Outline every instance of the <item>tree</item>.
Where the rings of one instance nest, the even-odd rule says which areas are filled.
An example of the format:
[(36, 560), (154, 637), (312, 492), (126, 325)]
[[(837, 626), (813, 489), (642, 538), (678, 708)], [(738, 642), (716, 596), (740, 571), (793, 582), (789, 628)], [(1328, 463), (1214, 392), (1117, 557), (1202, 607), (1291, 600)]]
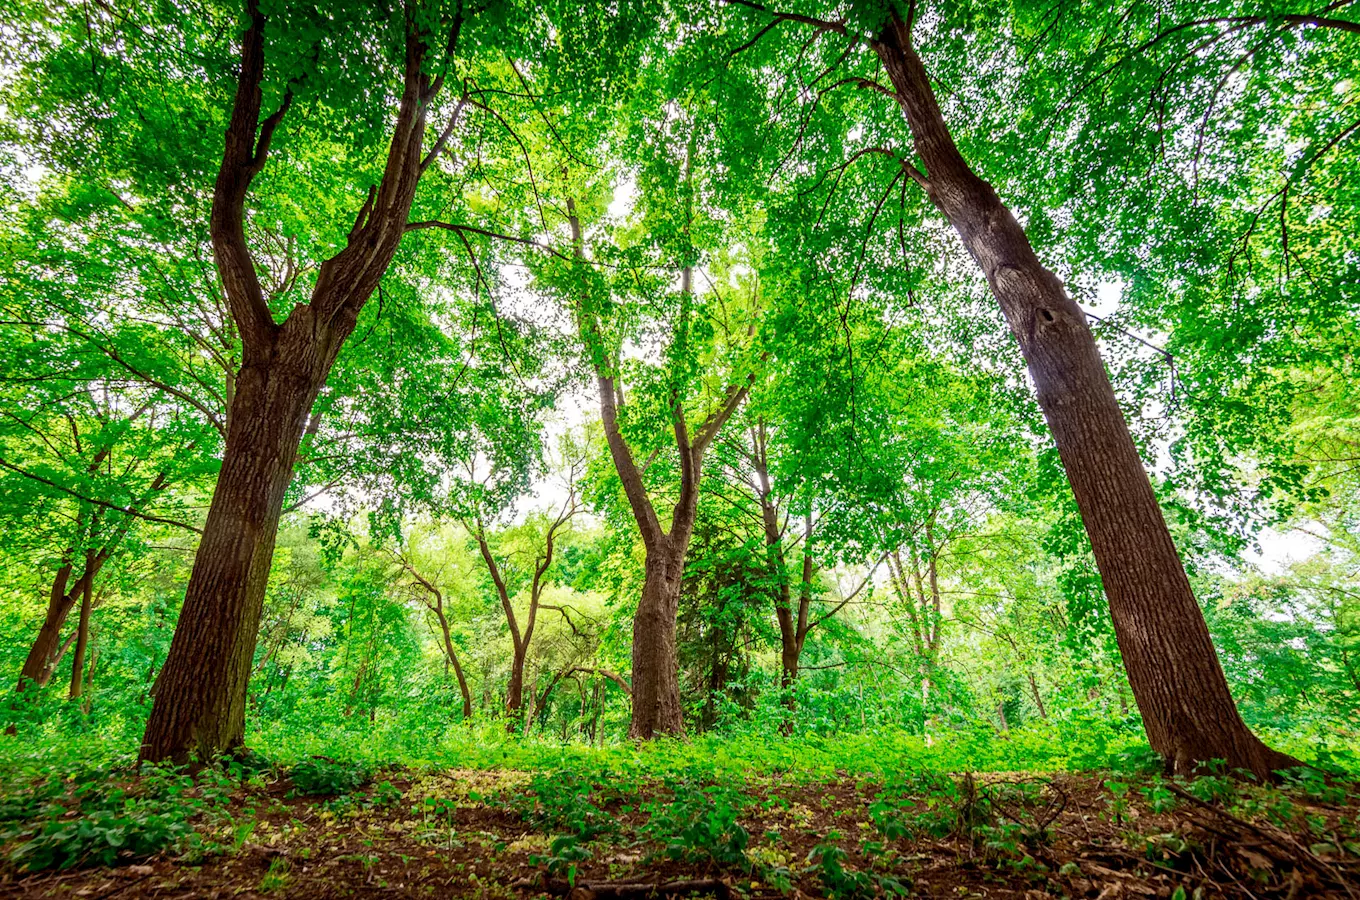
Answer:
[[(622, 428), (620, 416), (624, 406), (619, 351), (604, 344), (605, 327), (601, 312), (612, 304), (607, 296), (579, 296), (575, 300), (579, 331), (594, 370), (606, 443), (644, 547), (644, 582), (634, 619), (631, 680), (633, 708), (630, 736), (647, 740), (659, 734), (683, 734), (685, 728), (679, 690), (675, 630), (685, 559), (697, 512), (704, 458), (712, 442), (746, 397), (751, 378), (728, 384), (718, 402), (691, 433), (684, 400), (693, 377), (684, 371), (693, 365), (689, 328), (694, 313), (694, 266), (683, 265), (680, 274), (678, 313), (674, 332), (663, 353), (674, 361), (664, 404), (670, 422), (679, 472), (679, 491), (671, 507), (669, 527), (663, 527), (643, 476), (648, 466), (640, 466)], [(573, 201), (568, 201), (569, 220), (577, 265), (587, 267), (583, 229)], [(588, 286), (601, 283), (585, 274), (579, 280)]]
[(4, 232), (16, 262), (0, 289), (0, 367), (5, 371), (0, 439), (0, 512), (14, 538), (9, 555), (46, 569), (48, 605), (18, 679), (45, 686), (60, 655), (79, 630), (60, 640), (67, 618), (107, 567), (138, 547), (147, 534), (168, 528), (198, 532), (183, 503), (213, 472), (211, 457), (224, 432), (222, 392), (229, 389), (235, 354), (230, 338), (221, 331), (220, 308), (191, 258), (192, 240), (169, 232), (154, 210), (130, 193), (84, 195), (81, 185), (54, 179), (39, 184), (31, 197), (16, 189), (14, 213)]
[(1041, 264), (1022, 228), (989, 185), (972, 171), (954, 143), (934, 95), (927, 70), (914, 49), (909, 21), (893, 10), (874, 44), (909, 124), (924, 171), (910, 170), (981, 268), (1021, 348), (1087, 530), (1109, 602), (1121, 651), (1151, 744), (1175, 772), (1188, 773), (1207, 760), (1220, 759), (1263, 778), (1297, 761), (1265, 746), (1242, 722), (1182, 563), (1107, 376), (1083, 311), (1065, 292), (1059, 279)]
[(427, 118), (446, 81), (464, 17), (460, 9), (446, 18), (433, 11), (400, 10), (396, 18), (403, 58), (401, 88), (385, 165), (378, 183), (370, 189), (339, 252), (320, 262), (309, 302), (298, 304), (281, 324), (276, 321), (265, 297), (246, 235), (246, 200), (253, 181), (266, 165), (274, 135), (295, 100), (292, 83), (283, 88), (273, 112), (262, 118), (266, 20), (253, 0), (247, 6), (235, 99), (214, 191), (211, 234), (215, 259), (242, 347), (242, 366), (237, 376), (222, 464), (174, 640), (160, 677), (141, 752), (147, 761), (206, 756), (241, 745), (244, 729), (245, 699), (272, 551), (284, 498), (312, 406), (364, 304), (377, 288), (405, 233), (417, 185), (444, 148), (462, 107), (456, 105), (434, 146), (425, 149)]
[(1207, 628), (1081, 308), (1065, 293), (1061, 281), (1040, 262), (1024, 230), (990, 185), (969, 166), (944, 119), (927, 70), (913, 42), (914, 28), (935, 33), (949, 28), (948, 18), (927, 17), (913, 4), (905, 13), (892, 4), (883, 9), (852, 6), (854, 19), (783, 14), (758, 8), (766, 21), (809, 24), (819, 36), (844, 35), (850, 43), (840, 60), (861, 44), (871, 47), (890, 83), (888, 88), (851, 69), (845, 81), (886, 95), (898, 104), (909, 128), (916, 160), (890, 148), (876, 147), (899, 169), (893, 180), (913, 181), (950, 225), (982, 273), (1019, 346), (1070, 483), (1102, 577), (1122, 653), (1151, 744), (1175, 771), (1188, 772), (1207, 759), (1222, 759), (1262, 777), (1295, 761), (1266, 747), (1245, 725), (1231, 696)]
[(562, 473), (568, 494), (556, 514), (531, 518), (514, 531), (521, 534), (501, 534), (502, 542), (518, 537), (530, 541), (530, 546), (519, 551), (533, 560), (527, 568), (528, 603), (522, 627), (513, 603), (512, 590), (504, 566), (496, 558), (483, 516), (479, 514), (463, 526), (473, 538), (490, 577), (510, 632), (512, 644), (512, 661), (506, 695), (507, 730), (513, 732), (522, 724), (524, 676), (526, 662), (537, 622), (543, 594), (549, 583), (547, 576), (553, 565), (558, 538), (579, 510), (577, 483), (584, 468), (584, 457), (571, 451), (576, 449), (568, 437), (563, 444), (569, 458), (565, 459), (566, 471)]
[(405, 571), (413, 580), (413, 586), (423, 591), (422, 603), (435, 617), (439, 626), (442, 639), (441, 647), (455, 674), (462, 699), (462, 715), (464, 720), (470, 719), (473, 714), (472, 699), (468, 683), (455, 648), (448, 616), (446, 612), (443, 592), (430, 580), (418, 572), (407, 555), (399, 552), (394, 552), (394, 557)]

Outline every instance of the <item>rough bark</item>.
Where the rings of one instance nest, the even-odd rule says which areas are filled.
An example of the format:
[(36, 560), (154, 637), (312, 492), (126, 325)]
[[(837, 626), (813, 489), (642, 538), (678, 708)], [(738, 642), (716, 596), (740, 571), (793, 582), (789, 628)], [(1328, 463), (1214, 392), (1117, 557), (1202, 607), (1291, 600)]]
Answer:
[(309, 303), (297, 305), (281, 325), (273, 320), (245, 234), (245, 201), (253, 178), (265, 165), (272, 136), (291, 104), (290, 90), (274, 113), (261, 121), (265, 21), (253, 0), (246, 5), (250, 24), (242, 38), (240, 74), (213, 199), (210, 226), (214, 257), (243, 350), (243, 364), (235, 380), (223, 460), (171, 648), (159, 678), (141, 750), (141, 759), (183, 761), (234, 749), (243, 742), (246, 693), (283, 500), (311, 408), (364, 303), (376, 289), (400, 242), (423, 166), (421, 156), (428, 107), (440, 85), (423, 72), (427, 39), (408, 21), (403, 89), (382, 178), (362, 206), (342, 250), (321, 264)]
[(1083, 313), (1056, 276), (1040, 263), (1022, 228), (988, 183), (971, 170), (952, 138), (931, 87), (927, 70), (911, 44), (910, 27), (894, 10), (874, 44), (908, 122), (924, 172), (903, 164), (947, 219), (983, 273), (1023, 353), (1085, 525), (1108, 598), (1118, 642), (1151, 746), (1167, 760), (1169, 769), (1187, 774), (1203, 761), (1216, 758), (1265, 778), (1296, 761), (1265, 746), (1245, 725), (1232, 698), (1203, 617), (1116, 398)]
[(632, 715), (629, 732), (631, 738), (649, 739), (659, 734), (684, 734), (684, 724), (679, 692), (676, 624), (685, 553), (667, 537), (663, 546), (648, 549), (645, 560), (644, 585), (634, 620), (632, 650)]

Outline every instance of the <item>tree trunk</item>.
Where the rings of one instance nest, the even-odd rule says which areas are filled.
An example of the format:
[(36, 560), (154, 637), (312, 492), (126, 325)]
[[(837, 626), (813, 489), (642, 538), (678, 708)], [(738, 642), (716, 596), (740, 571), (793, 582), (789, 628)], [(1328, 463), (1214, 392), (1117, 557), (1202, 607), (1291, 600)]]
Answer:
[[(261, 120), (265, 19), (256, 0), (246, 0), (248, 27), (242, 36), (238, 81), (213, 197), (210, 228), (215, 263), (242, 346), (243, 364), (235, 379), (223, 461), (172, 644), (158, 681), (140, 755), (143, 760), (183, 762), (191, 756), (205, 758), (242, 745), (248, 683), (281, 509), (310, 410), (362, 308), (378, 286), (409, 226), (409, 212), (421, 175), (443, 146), (443, 139), (422, 159), (427, 112), (444, 81), (427, 73), (427, 33), (407, 21), (403, 84), (382, 177), (360, 208), (343, 248), (320, 264), (308, 303), (296, 305), (280, 326), (270, 310), (245, 233), (245, 203), (253, 179), (265, 166), (272, 138), (293, 100), (290, 86), (275, 112)], [(446, 44), (452, 50), (462, 19), (458, 16)]]
[[(90, 620), (93, 601), (92, 578), (86, 577), (81, 581), (81, 603), (69, 693), (69, 699), (76, 700), (82, 696), (86, 652), (88, 644)], [(86, 552), (86, 569), (87, 573), (93, 568), (93, 553)]]
[[(672, 426), (680, 464), (680, 493), (672, 509), (670, 529), (664, 531), (630, 447), (620, 429), (618, 413), (623, 401), (603, 340), (600, 320), (583, 301), (577, 307), (578, 330), (595, 367), (602, 422), (612, 459), (645, 547), (644, 585), (635, 618), (632, 652), (632, 715), (629, 733), (632, 738), (649, 739), (658, 734), (684, 735), (676, 649), (676, 619), (685, 558), (697, 515), (698, 494), (705, 451), (748, 394), (755, 376), (748, 376), (743, 384), (729, 384), (723, 401), (691, 435), (681, 397), (671, 395)], [(581, 225), (573, 199), (568, 198), (567, 207), (576, 261), (585, 262)], [(687, 328), (693, 277), (692, 266), (681, 268), (681, 327)]]
[(517, 730), (517, 725), (523, 712), (523, 693), (524, 673), (527, 655), (527, 648), (521, 645), (515, 647), (513, 651), (511, 673), (507, 687), (506, 710), (508, 719), (507, 724), (507, 731), (511, 733)]
[(1046, 709), (1037, 685), (1037, 680), (1031, 670), (1027, 675), (1033, 698), (1039, 715), (1042, 720), (1047, 720), (1047, 716)]
[(451, 630), (447, 619), (443, 612), (441, 597), (441, 603), (435, 611), (440, 625), (447, 659), (453, 668), (459, 687), (463, 705), (463, 716), (464, 722), (472, 717), (473, 711), (471, 696), (466, 678), (457, 656), (451, 637)]
[[(523, 692), (524, 670), (537, 608), (539, 583), (536, 576), (532, 593), (527, 627), (522, 632), (508, 591), (508, 587), (489, 545), (484, 526), (479, 517), (474, 528), (464, 524), (474, 534), (481, 555), (491, 578), (511, 635), (512, 649), (512, 668), (507, 688), (505, 705), (507, 734), (515, 734), (519, 729), (523, 712)], [(548, 545), (551, 551), (551, 534)]]
[(17, 689), (21, 690), (30, 682), (42, 688), (49, 682), (60, 648), (60, 633), (78, 596), (81, 592), (80, 584), (68, 591), (67, 586), (74, 566), (68, 561), (58, 569), (51, 588), (45, 618), (22, 667)]
[(88, 714), (91, 708), (94, 678), (99, 654), (99, 649), (97, 645), (91, 650), (89, 663), (86, 669), (86, 676), (81, 707), (83, 713)]
[(684, 549), (675, 547), (669, 537), (658, 546), (647, 548), (644, 584), (634, 621), (632, 649), (632, 716), (628, 736), (638, 739), (650, 739), (659, 734), (683, 736), (685, 731), (679, 691), (676, 627), (681, 581), (684, 564)]
[(903, 109), (925, 172), (908, 169), (953, 227), (984, 274), (1023, 353), (1085, 525), (1109, 601), (1116, 635), (1150, 743), (1176, 773), (1189, 773), (1205, 760), (1220, 759), (1263, 778), (1297, 761), (1265, 746), (1244, 724), (1232, 698), (1203, 617), (1114, 394), (1082, 310), (1066, 293), (1057, 277), (1042, 266), (1018, 222), (989, 185), (969, 168), (948, 131), (922, 61), (910, 43), (910, 27), (894, 10), (875, 45)]
[(239, 747), (243, 743), (246, 696), (282, 505), (309, 411), (329, 367), (329, 359), (319, 368), (309, 340), (271, 366), (244, 367), (239, 373), (224, 458), (171, 647), (155, 687), (153, 706), (140, 753), (144, 760), (183, 762), (191, 756), (204, 758)]

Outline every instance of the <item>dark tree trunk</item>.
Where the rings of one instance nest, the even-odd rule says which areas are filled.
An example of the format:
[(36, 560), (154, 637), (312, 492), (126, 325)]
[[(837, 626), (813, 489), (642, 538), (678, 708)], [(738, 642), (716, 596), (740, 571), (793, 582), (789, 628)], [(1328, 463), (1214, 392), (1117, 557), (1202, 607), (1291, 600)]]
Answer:
[(19, 688), (30, 682), (40, 687), (47, 685), (68, 644), (78, 633), (74, 632), (64, 645), (61, 641), (60, 633), (76, 604), (88, 590), (92, 590), (94, 581), (107, 558), (107, 551), (87, 552), (83, 569), (73, 584), (69, 579), (76, 569), (69, 560), (59, 568), (54, 578), (44, 619), (20, 673)]
[(275, 366), (243, 368), (239, 375), (223, 461), (171, 647), (155, 687), (153, 706), (141, 752), (144, 759), (182, 761), (192, 754), (203, 758), (238, 747), (243, 740), (247, 688), (284, 496), (292, 476), (294, 458), (324, 373), (315, 373), (317, 359), (303, 345), (289, 358), (276, 360), (292, 372), (270, 371)]
[(1204, 760), (1219, 759), (1264, 778), (1296, 761), (1265, 746), (1245, 725), (1231, 696), (1208, 631), (1081, 309), (1065, 292), (1059, 279), (1041, 265), (1022, 228), (989, 184), (972, 171), (954, 143), (930, 85), (929, 76), (910, 39), (910, 26), (893, 12), (875, 46), (906, 116), (925, 173), (907, 168), (951, 224), (985, 276), (1022, 351), (1077, 502), (1109, 600), (1116, 636), (1151, 745), (1175, 772), (1188, 773)]
[(67, 587), (74, 566), (68, 561), (58, 569), (51, 588), (45, 618), (21, 670), (18, 687), (21, 691), (29, 682), (41, 688), (49, 682), (61, 645), (61, 631), (80, 592), (80, 584), (69, 591)]
[(441, 631), (447, 660), (452, 667), (458, 684), (462, 700), (462, 713), (464, 722), (472, 717), (473, 709), (470, 690), (451, 637), (451, 628), (443, 607), (441, 594), (428, 582), (421, 579), (426, 588), (434, 593), (436, 600), (430, 608), (435, 612)]
[(517, 725), (523, 712), (523, 695), (524, 673), (527, 654), (520, 648), (515, 648), (513, 654), (511, 672), (507, 688), (505, 708), (508, 717), (507, 730), (512, 733), (517, 729)]
[(755, 491), (760, 510), (767, 555), (779, 587), (775, 605), (775, 613), (780, 635), (781, 657), (781, 689), (788, 714), (780, 725), (781, 732), (788, 735), (794, 732), (797, 703), (795, 690), (803, 647), (812, 624), (810, 620), (812, 589), (815, 566), (810, 550), (812, 538), (812, 517), (810, 511), (805, 520), (803, 555), (796, 613), (792, 601), (792, 591), (784, 546), (784, 537), (779, 518), (779, 512), (770, 480), (768, 461), (768, 438), (765, 423), (762, 418), (752, 431), (752, 453), (749, 458), (756, 478)]
[[(92, 578), (86, 577), (81, 581), (81, 603), (69, 693), (69, 699), (79, 699), (82, 693), (86, 653), (88, 644), (91, 612), (93, 603)], [(93, 553), (86, 552), (86, 568), (87, 574), (93, 567)]]
[(676, 548), (668, 537), (662, 546), (648, 549), (645, 562), (644, 586), (634, 620), (632, 651), (632, 717), (628, 736), (640, 739), (650, 739), (659, 734), (683, 735), (685, 730), (679, 691), (676, 625), (685, 554), (684, 548)]
[(140, 758), (153, 761), (205, 758), (242, 744), (247, 688), (282, 504), (312, 405), (361, 309), (378, 286), (408, 226), (409, 210), (422, 172), (434, 155), (421, 159), (427, 109), (443, 81), (425, 74), (426, 36), (408, 22), (403, 88), (382, 178), (361, 207), (343, 249), (320, 265), (309, 303), (296, 305), (281, 326), (273, 320), (245, 234), (245, 202), (252, 180), (264, 166), (273, 134), (292, 102), (291, 88), (275, 112), (261, 121), (265, 23), (255, 0), (249, 0), (237, 89), (214, 194), (210, 226), (214, 256), (243, 349), (243, 364), (235, 380), (223, 461), (174, 638), (156, 687)]

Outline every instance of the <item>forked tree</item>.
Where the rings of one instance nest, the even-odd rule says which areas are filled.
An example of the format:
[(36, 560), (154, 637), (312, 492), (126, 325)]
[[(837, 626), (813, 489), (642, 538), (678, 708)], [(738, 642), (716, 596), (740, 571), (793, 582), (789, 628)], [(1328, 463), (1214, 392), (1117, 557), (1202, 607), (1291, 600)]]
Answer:
[(463, 523), (465, 529), (472, 535), (491, 580), (510, 632), (512, 647), (511, 669), (506, 691), (507, 731), (513, 733), (518, 730), (524, 716), (524, 674), (542, 603), (543, 594), (549, 583), (547, 576), (554, 562), (558, 539), (579, 510), (576, 482), (584, 466), (584, 460), (572, 460), (567, 478), (568, 495), (557, 512), (544, 522), (540, 544), (535, 548), (528, 574), (528, 595), (527, 606), (522, 621), (515, 609), (512, 588), (503, 565), (494, 552), (486, 525), (480, 516)]
[(282, 322), (276, 321), (264, 294), (247, 232), (246, 200), (254, 180), (266, 166), (272, 140), (294, 102), (291, 83), (274, 111), (263, 116), (266, 19), (255, 0), (248, 0), (236, 89), (213, 195), (210, 230), (215, 262), (241, 344), (242, 364), (235, 381), (223, 459), (174, 638), (158, 682), (140, 753), (142, 759), (182, 761), (192, 756), (206, 757), (242, 744), (247, 689), (282, 505), (311, 409), (364, 304), (376, 290), (401, 242), (418, 184), (445, 147), (462, 106), (458, 105), (436, 141), (426, 151), (427, 116), (444, 85), (463, 22), (462, 6), (448, 18), (406, 6), (398, 13), (403, 33), (401, 89), (382, 174), (362, 204), (340, 250), (319, 264), (309, 302), (297, 304)]
[[(620, 353), (605, 346), (601, 309), (607, 305), (605, 297), (576, 297), (578, 328), (594, 371), (606, 441), (644, 547), (644, 581), (633, 623), (630, 738), (649, 739), (660, 734), (682, 735), (685, 729), (680, 697), (676, 633), (680, 594), (686, 556), (696, 520), (705, 455), (719, 432), (746, 399), (752, 378), (728, 385), (718, 403), (692, 431), (678, 386), (674, 386), (666, 402), (679, 466), (679, 489), (671, 508), (669, 525), (664, 527), (647, 485), (644, 471), (622, 430), (620, 416), (624, 401), (619, 369)], [(684, 343), (693, 309), (693, 266), (682, 266), (676, 340)], [(568, 201), (568, 215), (576, 263), (587, 266), (582, 227), (574, 202)], [(594, 286), (597, 282), (585, 277), (581, 283)]]

